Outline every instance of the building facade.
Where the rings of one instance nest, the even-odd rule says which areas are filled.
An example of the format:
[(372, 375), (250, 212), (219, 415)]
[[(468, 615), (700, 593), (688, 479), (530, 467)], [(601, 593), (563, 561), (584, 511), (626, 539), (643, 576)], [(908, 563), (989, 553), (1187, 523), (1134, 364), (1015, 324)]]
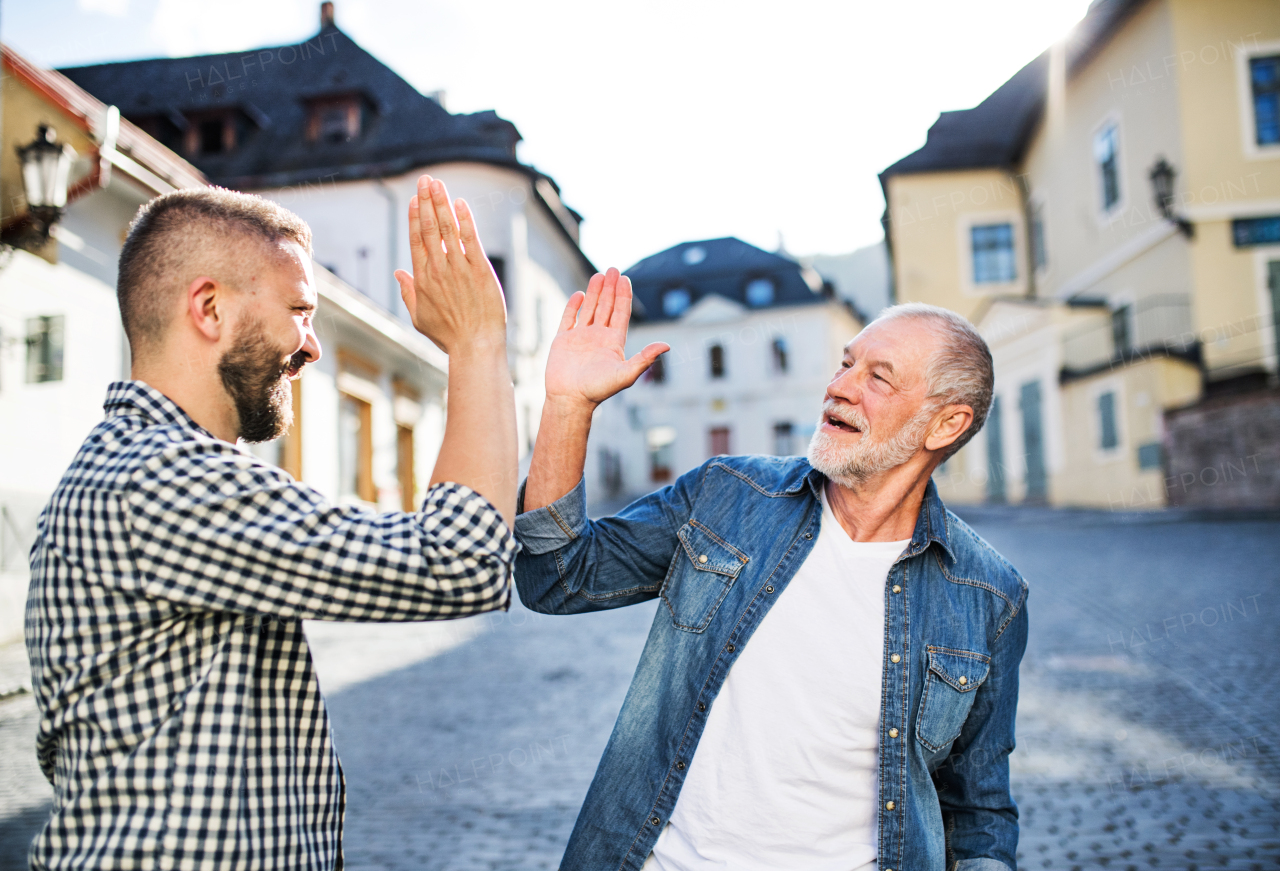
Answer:
[(864, 325), (858, 313), (812, 270), (788, 258), (762, 250), (735, 238), (683, 243), (640, 261), (625, 272), (632, 281), (636, 301), (627, 349), (628, 356), (656, 341), (672, 346), (634, 387), (601, 404), (593, 423), (586, 480), (589, 500), (603, 505), (653, 490), (717, 454), (804, 454), (819, 417), (825, 388), (840, 363), (842, 349)]
[(442, 95), (423, 95), (335, 26), (333, 3), (323, 3), (319, 33), (302, 43), (227, 54), (137, 61), (70, 68), (61, 72), (200, 168), (214, 184), (269, 196), (307, 220), (313, 229), (316, 260), (394, 318), (408, 324), (393, 271), (411, 268), (407, 214), (418, 176), (425, 172), (444, 180), (452, 195), (467, 198), (507, 297), (511, 370), (515, 384), (522, 456), (531, 448), (541, 410), (546, 354), (563, 306), (574, 291), (584, 288), (595, 269), (578, 246), (580, 216), (564, 204), (554, 180), (517, 159), (518, 129), (491, 111), (455, 115), (444, 109)]
[[(31, 140), (43, 123), (76, 152), (66, 208), (46, 244), (0, 252), (0, 540), (0, 643), (20, 637), (27, 583), (27, 557), (38, 514), (87, 434), (102, 417), (102, 404), (109, 382), (129, 376), (128, 352), (116, 302), (116, 263), (128, 226), (140, 205), (159, 193), (208, 184), (202, 172), (60, 74), (36, 67), (4, 47), (0, 149), (0, 222), (9, 229), (27, 214), (16, 147)], [(324, 354), (294, 385), (295, 425), (283, 439), (253, 449), (335, 501), (356, 502), (380, 509), (410, 508), (423, 494), (443, 433), (447, 359), (433, 344), (323, 267), (315, 268), (320, 301), (315, 321)]]
[(895, 299), (938, 304), (968, 316), (988, 338), (996, 364), (996, 404), (985, 430), (937, 475), (943, 496), (959, 501), (1033, 502), (1114, 508), (1153, 508), (1170, 504), (1184, 465), (1168, 435), (1167, 415), (1212, 396), (1275, 388), (1280, 280), (1280, 16), (1267, 0), (1096, 0), (1069, 37), (1027, 65), (976, 108), (940, 115), (923, 147), (882, 172)]

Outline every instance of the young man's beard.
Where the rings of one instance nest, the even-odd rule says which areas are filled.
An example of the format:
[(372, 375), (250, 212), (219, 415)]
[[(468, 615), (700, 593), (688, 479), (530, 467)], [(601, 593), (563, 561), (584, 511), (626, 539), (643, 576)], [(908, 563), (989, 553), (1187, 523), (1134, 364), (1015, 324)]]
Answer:
[(935, 409), (927, 404), (888, 438), (878, 439), (874, 437), (864, 416), (854, 408), (844, 408), (838, 416), (856, 426), (862, 433), (862, 437), (857, 444), (847, 447), (840, 445), (836, 437), (822, 431), (821, 427), (830, 404), (828, 404), (810, 443), (808, 457), (811, 466), (836, 483), (849, 488), (856, 488), (874, 476), (906, 463), (922, 447), (926, 430)]
[(222, 383), (234, 402), (239, 420), (239, 438), (247, 443), (256, 444), (273, 440), (284, 434), (293, 423), (292, 390), (288, 374), (291, 368), (300, 369), (307, 362), (301, 350), (285, 361), (284, 352), (270, 342), (260, 321), (246, 322), (231, 347), (219, 361), (218, 370)]

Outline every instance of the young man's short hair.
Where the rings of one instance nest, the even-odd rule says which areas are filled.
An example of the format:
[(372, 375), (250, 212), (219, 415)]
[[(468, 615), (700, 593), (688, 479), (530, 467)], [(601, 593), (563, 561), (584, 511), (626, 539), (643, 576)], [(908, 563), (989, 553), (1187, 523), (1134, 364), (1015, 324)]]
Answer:
[(159, 342), (168, 326), (178, 297), (192, 281), (203, 273), (231, 287), (243, 287), (253, 273), (253, 268), (271, 256), (273, 247), (290, 240), (311, 253), (311, 231), (305, 221), (281, 206), (262, 197), (214, 187), (177, 190), (157, 197), (142, 206), (132, 222), (119, 257), (117, 291), (122, 323), (135, 358)]

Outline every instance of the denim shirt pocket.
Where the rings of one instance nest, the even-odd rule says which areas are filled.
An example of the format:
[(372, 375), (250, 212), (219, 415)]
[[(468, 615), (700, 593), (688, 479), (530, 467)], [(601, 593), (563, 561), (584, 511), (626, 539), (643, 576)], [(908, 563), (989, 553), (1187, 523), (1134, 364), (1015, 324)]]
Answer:
[(929, 645), (927, 678), (916, 725), (916, 739), (929, 750), (936, 753), (952, 743), (960, 734), (974, 701), (976, 691), (986, 679), (989, 671), (990, 656), (981, 653)]
[(739, 574), (750, 558), (697, 521), (691, 520), (680, 528), (677, 534), (681, 545), (674, 556), (659, 594), (671, 613), (674, 627), (699, 634), (705, 630)]

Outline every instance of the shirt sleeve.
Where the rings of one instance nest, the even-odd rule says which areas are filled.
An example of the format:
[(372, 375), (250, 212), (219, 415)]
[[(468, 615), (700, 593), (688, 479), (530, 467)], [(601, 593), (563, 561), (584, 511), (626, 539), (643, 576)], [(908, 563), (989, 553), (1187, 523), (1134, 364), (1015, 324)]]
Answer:
[(123, 507), (140, 593), (197, 609), (267, 615), (275, 618), (366, 621), (405, 621), (455, 618), (509, 607), (514, 560), (519, 547), (499, 512), (485, 498), (459, 483), (432, 486), (417, 513), (377, 513), (355, 506), (331, 507), (317, 491), (231, 446), (213, 442), (186, 442), (157, 453), (135, 476)]

